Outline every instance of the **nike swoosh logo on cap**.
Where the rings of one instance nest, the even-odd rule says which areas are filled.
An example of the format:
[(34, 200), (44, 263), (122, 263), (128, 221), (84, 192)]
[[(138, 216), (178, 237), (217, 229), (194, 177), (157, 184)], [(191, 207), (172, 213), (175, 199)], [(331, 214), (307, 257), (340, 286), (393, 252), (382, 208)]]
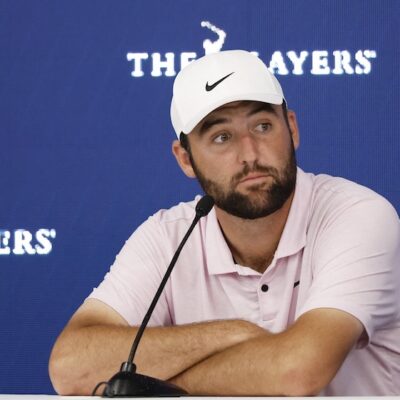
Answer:
[(223, 81), (233, 74), (235, 72), (231, 72), (231, 73), (225, 76), (219, 80), (214, 83), (210, 85), (209, 85), (207, 81), (205, 88), (207, 92), (212, 90)]

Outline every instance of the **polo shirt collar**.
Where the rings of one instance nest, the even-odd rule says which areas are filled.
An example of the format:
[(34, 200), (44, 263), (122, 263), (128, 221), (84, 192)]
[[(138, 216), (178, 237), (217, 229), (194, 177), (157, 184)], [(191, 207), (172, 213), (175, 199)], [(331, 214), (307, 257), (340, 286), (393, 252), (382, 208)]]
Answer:
[[(299, 168), (297, 168), (297, 178), (295, 192), (287, 220), (277, 250), (275, 254), (275, 258), (283, 258), (294, 254), (300, 251), (306, 245), (306, 237), (312, 190), (312, 179), (310, 174), (306, 174)], [(206, 236), (206, 252), (208, 271), (210, 275), (225, 274), (239, 272), (239, 268), (243, 272), (243, 267), (240, 267), (235, 264), (229, 247), (226, 242), (216, 216), (215, 209), (212, 209), (207, 217)], [(258, 273), (247, 267), (249, 275)]]
[(309, 219), (312, 190), (312, 179), (311, 174), (307, 174), (299, 168), (297, 168), (297, 176), (295, 192), (286, 223), (279, 243), (275, 254), (275, 258), (283, 258), (295, 254), (304, 248), (306, 244), (308, 223)]
[(222, 232), (215, 212), (215, 208), (213, 208), (207, 217), (206, 238), (206, 252), (208, 271), (210, 275), (212, 275), (237, 272), (232, 254)]

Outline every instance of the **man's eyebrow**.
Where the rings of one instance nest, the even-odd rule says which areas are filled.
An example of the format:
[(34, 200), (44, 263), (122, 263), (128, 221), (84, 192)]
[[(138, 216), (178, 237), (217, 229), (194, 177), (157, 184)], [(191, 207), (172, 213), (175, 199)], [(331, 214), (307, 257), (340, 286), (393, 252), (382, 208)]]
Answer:
[[(199, 132), (200, 137), (213, 126), (219, 124), (225, 123), (230, 121), (230, 118), (219, 117), (210, 117), (203, 122), (200, 127)], [(267, 103), (257, 102), (250, 110), (247, 115), (251, 116), (260, 112), (265, 111), (273, 114), (277, 116), (278, 114), (271, 104)]]
[(249, 111), (248, 116), (250, 116), (258, 113), (264, 111), (271, 113), (277, 116), (278, 116), (278, 113), (277, 112), (270, 103), (260, 103), (262, 102), (255, 104), (254, 108)]
[(219, 124), (225, 123), (229, 121), (229, 119), (220, 117), (222, 118), (215, 117), (217, 118), (210, 118), (205, 120), (202, 124), (199, 130), (199, 135), (201, 136), (213, 126)]

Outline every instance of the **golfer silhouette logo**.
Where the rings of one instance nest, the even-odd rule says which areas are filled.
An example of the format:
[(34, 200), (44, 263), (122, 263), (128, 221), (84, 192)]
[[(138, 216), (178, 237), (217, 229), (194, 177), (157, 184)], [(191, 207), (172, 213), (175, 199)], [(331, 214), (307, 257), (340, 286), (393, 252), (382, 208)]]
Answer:
[(226, 33), (221, 29), (212, 24), (208, 21), (202, 21), (201, 23), (201, 27), (205, 27), (213, 32), (217, 35), (217, 39), (214, 41), (209, 40), (211, 39), (207, 39), (203, 41), (203, 47), (206, 55), (219, 52), (222, 48), (225, 41), (226, 35)]

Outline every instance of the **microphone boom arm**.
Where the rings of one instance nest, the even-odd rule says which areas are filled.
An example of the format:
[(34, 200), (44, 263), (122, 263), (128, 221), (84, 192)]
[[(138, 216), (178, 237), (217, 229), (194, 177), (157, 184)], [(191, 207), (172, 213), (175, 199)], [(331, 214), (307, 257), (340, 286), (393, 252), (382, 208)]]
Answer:
[(214, 201), (211, 196), (205, 195), (199, 201), (196, 206), (196, 214), (194, 219), (188, 230), (177, 249), (170, 263), (155, 295), (146, 314), (145, 315), (136, 335), (127, 361), (122, 363), (120, 371), (113, 376), (108, 382), (102, 382), (96, 386), (93, 392), (93, 396), (100, 384), (105, 383), (106, 387), (103, 393), (103, 397), (126, 397), (130, 396), (147, 397), (165, 397), (186, 395), (188, 393), (172, 383), (136, 373), (136, 366), (133, 362), (134, 357), (140, 341), (161, 294), (181, 252), (182, 249), (200, 218), (208, 214), (214, 205)]
[(132, 363), (138, 346), (142, 336), (156, 305), (161, 294), (169, 278), (179, 256), (182, 249), (195, 226), (201, 217), (201, 215), (196, 214), (196, 215), (189, 229), (180, 244), (172, 259), (162, 280), (157, 291), (147, 312), (143, 319), (142, 323), (136, 335), (130, 354), (128, 359), (128, 363)]

